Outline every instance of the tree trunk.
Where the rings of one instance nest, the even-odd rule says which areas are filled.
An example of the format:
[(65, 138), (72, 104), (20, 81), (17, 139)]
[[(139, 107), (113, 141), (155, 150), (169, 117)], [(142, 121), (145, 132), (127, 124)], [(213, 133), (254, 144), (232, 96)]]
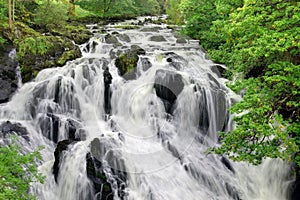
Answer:
[(12, 21), (12, 7), (11, 0), (8, 0), (8, 16), (9, 14), (8, 18), (9, 22), (8, 20), (9, 26), (9, 28), (12, 32), (13, 27), (11, 26), (13, 26)]

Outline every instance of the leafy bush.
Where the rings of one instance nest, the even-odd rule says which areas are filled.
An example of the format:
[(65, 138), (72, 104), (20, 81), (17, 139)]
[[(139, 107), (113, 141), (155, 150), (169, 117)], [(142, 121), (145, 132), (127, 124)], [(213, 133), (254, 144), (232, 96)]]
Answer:
[(17, 52), (19, 57), (22, 57), (27, 54), (39, 55), (43, 55), (49, 51), (53, 46), (53, 43), (45, 36), (37, 36), (35, 37), (28, 37), (23, 39), (19, 41), (18, 46)]
[(43, 177), (38, 173), (37, 168), (35, 162), (37, 159), (41, 159), (41, 154), (37, 151), (30, 153), (24, 154), (20, 153), (20, 146), (17, 145), (15, 141), (6, 146), (0, 146), (0, 172), (1, 170), (0, 179), (0, 199), (12, 199), (17, 200), (30, 199), (34, 199), (36, 198), (28, 193), (30, 187), (30, 183), (37, 181), (42, 183)]
[(36, 11), (36, 15), (34, 20), (36, 24), (40, 26), (45, 28), (47, 24), (48, 25), (52, 25), (63, 26), (68, 18), (68, 5), (61, 3), (49, 1), (45, 2), (43, 2), (43, 4), (38, 7)]

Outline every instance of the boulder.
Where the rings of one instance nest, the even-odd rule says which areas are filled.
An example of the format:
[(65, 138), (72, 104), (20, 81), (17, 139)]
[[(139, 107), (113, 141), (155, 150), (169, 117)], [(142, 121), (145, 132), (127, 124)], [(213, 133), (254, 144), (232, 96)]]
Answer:
[(107, 34), (106, 36), (105, 34), (105, 42), (109, 44), (113, 44), (117, 46), (120, 46), (121, 45), (118, 40), (116, 36), (111, 34)]
[(164, 42), (167, 40), (161, 35), (153, 35), (155, 36), (151, 36), (149, 39), (150, 41), (159, 42)]
[(171, 108), (177, 98), (178, 95), (180, 94), (184, 87), (184, 84), (183, 79), (181, 75), (175, 72), (167, 70), (161, 69), (160, 69), (156, 71), (155, 78), (154, 86), (156, 93), (156, 95), (162, 99), (164, 103), (167, 112), (169, 113), (171, 112)]
[[(139, 55), (145, 55), (145, 50), (140, 47), (136, 45), (132, 45), (131, 48), (124, 53), (123, 53), (116, 58), (115, 63), (116, 66), (119, 70), (120, 75), (127, 79), (127, 80), (135, 78), (135, 70), (139, 59)], [(127, 74), (126, 75), (126, 76), (123, 75)]]
[(23, 124), (14, 122), (7, 121), (0, 124), (0, 137), (2, 138), (6, 138), (10, 136), (11, 135), (16, 134), (22, 137), (26, 140), (29, 141), (29, 134), (26, 128), (21, 125)]
[(129, 43), (131, 41), (129, 36), (125, 34), (118, 34), (117, 36), (119, 39), (120, 40), (124, 42), (125, 42)]
[(17, 90), (18, 86), (17, 85), (18, 81), (16, 75), (16, 69), (18, 65), (18, 63), (13, 46), (12, 45), (11, 43), (0, 48), (0, 103), (4, 103), (8, 101), (16, 90)]
[(147, 71), (148, 69), (152, 67), (152, 63), (150, 62), (148, 58), (143, 57), (139, 59), (141, 60), (140, 61), (142, 65), (142, 69), (143, 71)]
[(187, 61), (181, 56), (173, 52), (168, 52), (164, 54), (165, 57), (167, 62), (173, 67), (177, 70), (181, 70), (184, 66), (187, 66)]

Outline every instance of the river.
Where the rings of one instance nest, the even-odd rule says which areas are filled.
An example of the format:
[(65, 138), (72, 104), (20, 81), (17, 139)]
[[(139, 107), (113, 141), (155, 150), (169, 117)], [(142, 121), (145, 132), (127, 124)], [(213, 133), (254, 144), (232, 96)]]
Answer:
[[(146, 200), (239, 200), (281, 200), (288, 199), (288, 188), (291, 181), (289, 177), (290, 166), (279, 159), (266, 159), (260, 166), (254, 166), (244, 162), (236, 163), (222, 156), (206, 153), (208, 147), (219, 146), (218, 131), (228, 131), (234, 129), (231, 117), (228, 112), (229, 105), (241, 99), (225, 86), (226, 79), (220, 77), (217, 69), (224, 68), (209, 60), (197, 41), (182, 37), (176, 31), (176, 27), (171, 28), (164, 24), (137, 23), (146, 19), (144, 18), (103, 26), (91, 25), (87, 27), (95, 33), (89, 42), (80, 46), (83, 56), (61, 67), (42, 70), (34, 80), (23, 85), (8, 103), (0, 105), (0, 119), (3, 124), (8, 120), (12, 123), (18, 123), (27, 129), (29, 139), (21, 141), (24, 149), (32, 150), (40, 146), (45, 147), (41, 152), (44, 160), (39, 163), (39, 170), (45, 177), (45, 184), (33, 184), (31, 192), (42, 200), (67, 200), (110, 199)], [(137, 47), (131, 45), (136, 45), (145, 51), (138, 58), (137, 67), (130, 72), (121, 76), (115, 64), (116, 57)], [(66, 141), (63, 151), (55, 151), (59, 141)], [(104, 79), (108, 73), (110, 77), (105, 84)], [(56, 177), (52, 174), (56, 167)], [(55, 162), (54, 151), (58, 156)]]

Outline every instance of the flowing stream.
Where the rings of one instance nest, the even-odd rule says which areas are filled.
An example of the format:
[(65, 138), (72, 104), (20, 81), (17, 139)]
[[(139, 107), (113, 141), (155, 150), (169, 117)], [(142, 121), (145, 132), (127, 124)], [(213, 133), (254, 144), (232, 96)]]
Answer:
[[(210, 61), (199, 47), (199, 42), (177, 36), (176, 32), (165, 25), (156, 25), (149, 23), (137, 25), (135, 29), (122, 29), (121, 24), (136, 24), (146, 18), (116, 24), (111, 24), (100, 28), (94, 24), (87, 27), (95, 33), (88, 43), (80, 46), (83, 54), (82, 58), (69, 62), (63, 67), (47, 69), (40, 72), (34, 80), (21, 86), (10, 102), (0, 105), (0, 123), (13, 123), (26, 128), (28, 135), (22, 142), (24, 149), (34, 150), (39, 146), (45, 147), (42, 151), (43, 161), (39, 163), (39, 170), (45, 177), (45, 184), (33, 184), (31, 192), (37, 195), (38, 199), (49, 200), (119, 199), (138, 200), (223, 200), (227, 199), (260, 200), (281, 200), (288, 199), (288, 188), (291, 181), (289, 174), (290, 166), (278, 159), (266, 159), (259, 167), (244, 163), (236, 163), (221, 156), (206, 153), (208, 147), (218, 145), (218, 131), (227, 131), (233, 129), (232, 120), (228, 112), (228, 107), (239, 98), (224, 85), (225, 80), (218, 75), (218, 68), (223, 68)], [(137, 67), (130, 72), (121, 76), (115, 64), (116, 57), (137, 47), (131, 45), (136, 45), (145, 50), (139, 57)], [(59, 153), (58, 160), (54, 155), (59, 141), (66, 141), (65, 149)], [(53, 173), (55, 164), (58, 169), (55, 177)], [(105, 33), (99, 33), (104, 27)], [(105, 82), (108, 73), (109, 80)]]

